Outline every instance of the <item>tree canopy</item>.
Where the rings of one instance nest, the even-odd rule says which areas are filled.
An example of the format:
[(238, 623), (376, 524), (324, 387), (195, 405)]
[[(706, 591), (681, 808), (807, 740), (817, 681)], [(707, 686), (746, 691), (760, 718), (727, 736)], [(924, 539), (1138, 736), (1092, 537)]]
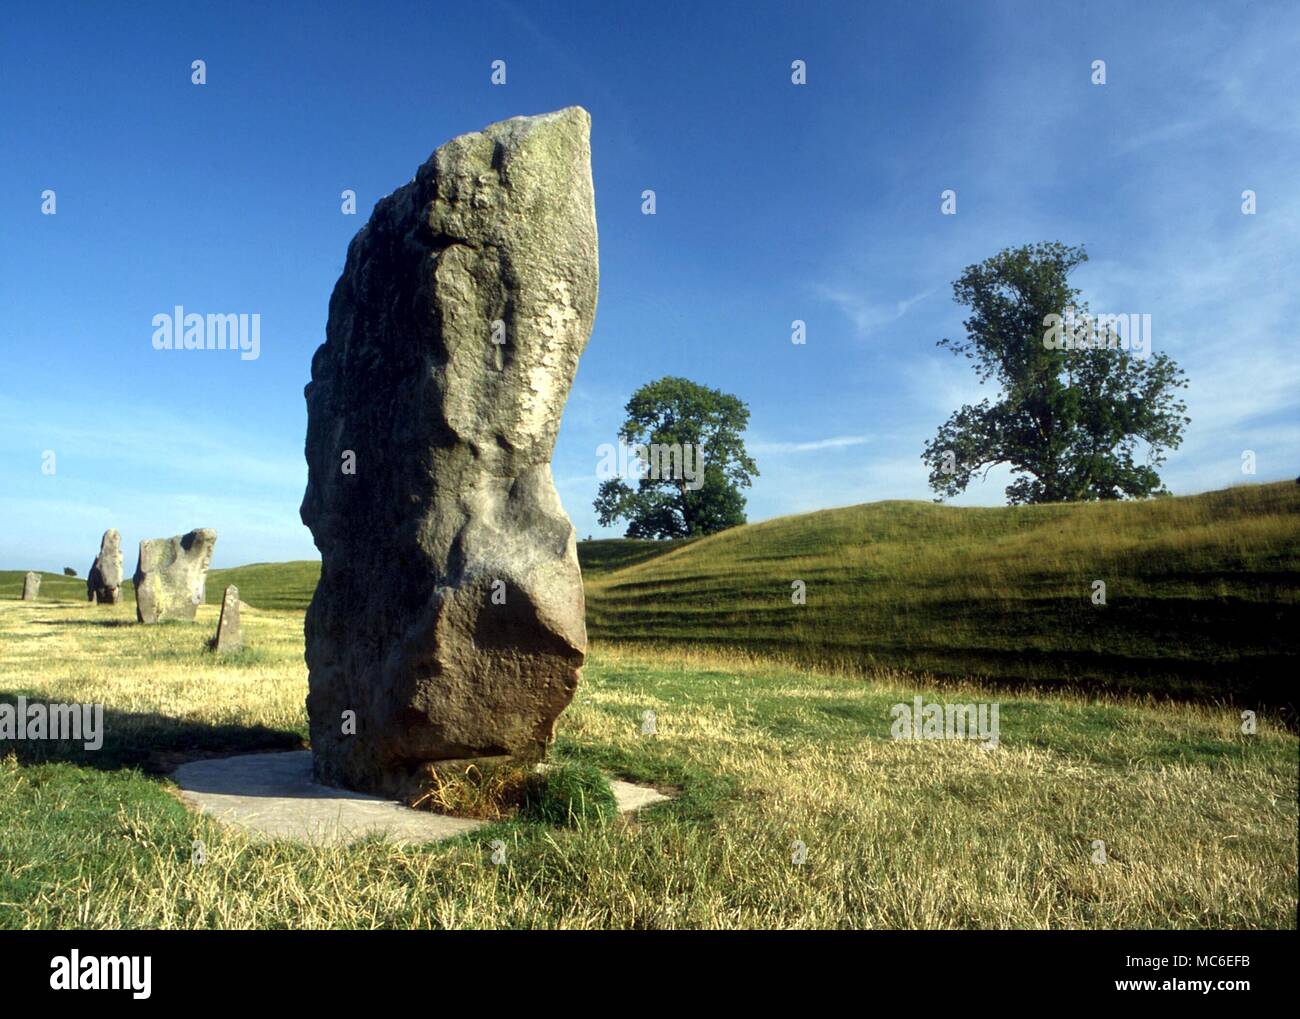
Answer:
[(954, 301), (971, 309), (964, 340), (942, 339), (939, 344), (972, 361), (981, 385), (992, 381), (1001, 389), (997, 399), (959, 407), (926, 445), (921, 459), (930, 467), (930, 486), (943, 498), (962, 493), (976, 476), (998, 465), (1008, 465), (1016, 477), (1005, 493), (1012, 504), (1133, 498), (1167, 493), (1157, 472), (1169, 450), (1179, 447), (1188, 418), (1179, 391), (1188, 385), (1182, 370), (1167, 355), (1151, 353), (1149, 316), (1092, 316), (1079, 291), (1069, 285), (1068, 275), (1088, 258), (1084, 247), (1049, 242), (1006, 249), (979, 264), (968, 266), (954, 284)]
[(750, 417), (747, 405), (736, 397), (679, 377), (667, 376), (638, 388), (626, 405), (626, 419), (619, 433), (634, 477), (616, 476), (603, 479), (594, 504), (601, 526), (609, 526), (619, 519), (628, 519), (627, 538), (675, 538), (709, 534), (745, 522), (745, 498), (741, 492), (759, 472), (741, 437)]

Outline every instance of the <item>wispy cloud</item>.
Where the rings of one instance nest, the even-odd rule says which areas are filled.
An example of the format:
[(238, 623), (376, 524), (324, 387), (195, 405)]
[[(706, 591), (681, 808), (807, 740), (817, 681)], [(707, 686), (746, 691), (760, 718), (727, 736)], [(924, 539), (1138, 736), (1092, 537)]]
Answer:
[(221, 478), (239, 487), (302, 488), (306, 480), (306, 463), (301, 453), (284, 450), (292, 440), (274, 441), (246, 432), (228, 422), (183, 418), (156, 408), (136, 407), (121, 415), (96, 415), (90, 420), (82, 406), (49, 401), (34, 404), (7, 398), (0, 407), (0, 449), (31, 457), (33, 465), (38, 466), (40, 450), (54, 450), (59, 464), (85, 463), (97, 473), (114, 473), (122, 483), (134, 488), (159, 478), (189, 475), (204, 479)]
[(840, 436), (830, 438), (808, 441), (766, 442), (756, 442), (749, 444), (748, 448), (752, 454), (774, 454), (799, 453), (842, 448), (864, 444), (870, 441), (867, 436)]
[[(225, 422), (181, 418), (156, 408), (135, 408), (124, 414), (99, 414), (88, 420), (84, 407), (51, 399), (38, 404), (8, 398), (0, 403), (0, 449), (5, 465), (6, 488), (0, 499), (0, 568), (81, 568), (92, 554), (103, 531), (112, 526), (121, 530), (127, 550), (142, 538), (172, 535), (200, 526), (215, 527), (220, 535), (214, 563), (227, 566), (254, 561), (314, 557), (312, 542), (296, 513), (306, 483), (306, 465), (291, 438), (259, 438)], [(41, 472), (44, 451), (55, 453), (53, 474)]]
[(902, 318), (916, 305), (932, 295), (938, 287), (932, 287), (894, 301), (872, 301), (861, 293), (816, 282), (810, 289), (816, 297), (833, 305), (852, 323), (859, 336), (865, 337), (881, 327), (896, 322)]

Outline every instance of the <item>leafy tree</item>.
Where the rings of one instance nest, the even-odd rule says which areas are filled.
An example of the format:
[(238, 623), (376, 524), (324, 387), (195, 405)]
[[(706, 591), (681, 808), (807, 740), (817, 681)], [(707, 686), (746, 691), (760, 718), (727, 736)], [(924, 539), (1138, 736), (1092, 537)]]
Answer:
[(943, 339), (938, 343), (973, 361), (981, 385), (993, 379), (1001, 389), (998, 399), (960, 407), (927, 443), (921, 459), (930, 467), (930, 485), (941, 497), (959, 494), (979, 472), (1007, 463), (1018, 477), (1005, 491), (1011, 504), (1134, 498), (1167, 493), (1155, 469), (1165, 463), (1165, 451), (1179, 447), (1188, 419), (1178, 391), (1187, 385), (1183, 371), (1165, 354), (1150, 355), (1148, 328), (1146, 360), (1110, 327), (1089, 334), (1068, 324), (1090, 321), (1088, 308), (1067, 278), (1087, 257), (1085, 249), (1052, 242), (1007, 249), (981, 263), (967, 267), (954, 285), (954, 301), (971, 309), (964, 340)]
[[(748, 406), (736, 397), (678, 377), (667, 376), (638, 388), (625, 407), (627, 417), (618, 436), (632, 450), (647, 476), (634, 478), (635, 488), (619, 476), (602, 481), (594, 504), (601, 526), (609, 526), (618, 519), (628, 519), (627, 538), (675, 538), (710, 534), (745, 522), (745, 499), (740, 491), (759, 473), (741, 438), (749, 417)], [(666, 462), (676, 462), (683, 470), (656, 470)]]

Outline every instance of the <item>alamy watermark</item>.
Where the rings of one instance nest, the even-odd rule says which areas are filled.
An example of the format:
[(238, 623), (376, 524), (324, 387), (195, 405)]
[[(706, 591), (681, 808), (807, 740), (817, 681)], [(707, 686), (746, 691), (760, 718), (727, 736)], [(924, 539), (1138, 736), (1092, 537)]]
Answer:
[(49, 985), (52, 990), (95, 990), (130, 991), (134, 1000), (145, 1000), (151, 996), (152, 956), (109, 956), (83, 955), (74, 947), (67, 956), (59, 955), (52, 958)]
[(1097, 314), (1078, 313), (1073, 307), (1066, 307), (1064, 316), (1052, 312), (1043, 318), (1043, 345), (1048, 350), (1077, 350), (1122, 349), (1144, 359), (1151, 351), (1152, 329), (1150, 314)]
[(153, 316), (152, 346), (157, 350), (239, 350), (241, 360), (248, 361), (257, 360), (260, 355), (260, 313), (201, 314), (185, 312), (183, 306), (178, 305), (169, 313), (160, 313)]
[(618, 478), (629, 480), (651, 479), (658, 480), (685, 481), (685, 489), (692, 491), (698, 491), (704, 484), (704, 466), (703, 447), (693, 444), (627, 443), (621, 438), (616, 448), (612, 443), (601, 444), (596, 451), (598, 459), (596, 473), (599, 480)]
[(916, 695), (911, 705), (900, 701), (889, 710), (893, 721), (890, 729), (891, 737), (896, 740), (917, 739), (977, 740), (995, 748), (999, 743), (999, 703), (972, 704), (925, 703), (920, 695)]
[(82, 742), (86, 751), (98, 751), (103, 745), (103, 704), (28, 703), (24, 696), (18, 696), (16, 705), (0, 703), (0, 740), (45, 740)]

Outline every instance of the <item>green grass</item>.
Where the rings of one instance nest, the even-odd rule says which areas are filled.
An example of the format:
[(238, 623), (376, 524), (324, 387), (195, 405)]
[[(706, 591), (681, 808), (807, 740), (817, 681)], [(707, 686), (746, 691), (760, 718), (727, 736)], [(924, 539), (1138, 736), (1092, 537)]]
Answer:
[[(561, 717), (551, 758), (562, 769), (565, 804), (587, 793), (595, 769), (671, 791), (675, 798), (628, 819), (571, 818), (569, 826), (523, 816), (444, 843), (402, 847), (378, 838), (333, 849), (253, 839), (182, 807), (166, 776), (180, 760), (216, 753), (293, 749), (307, 739), (300, 614), (252, 609), (245, 614), (245, 638), (261, 658), (234, 664), (204, 651), (218, 608), (204, 605), (195, 624), (131, 626), (132, 607), (0, 600), (0, 697), (105, 704), (109, 720), (103, 750), (30, 742), (0, 747), (0, 928), (615, 927), (901, 927), (1294, 928), (1296, 921), (1297, 739), (1265, 712), (1257, 735), (1243, 736), (1235, 712), (1203, 706), (1083, 699), (1047, 692), (992, 694), (973, 686), (949, 691), (888, 670), (862, 678), (747, 660), (737, 655), (596, 646), (573, 704)], [(959, 741), (900, 742), (890, 739), (890, 707), (919, 693), (928, 699), (999, 700), (1002, 742), (992, 751)], [(640, 734), (645, 709), (657, 714), (657, 735)], [(1093, 840), (1106, 842), (1107, 862), (1093, 863)], [(505, 846), (505, 864), (491, 863), (495, 841)], [(806, 846), (806, 863), (791, 862), (795, 842)]]
[(523, 815), (542, 823), (570, 827), (577, 826), (588, 820), (610, 821), (615, 817), (617, 810), (616, 800), (608, 780), (602, 771), (594, 765), (577, 761), (565, 761), (559, 765), (548, 769), (527, 787)]
[[(67, 577), (59, 573), (37, 572), (41, 574), (41, 584), (39, 590), (39, 598), (66, 601), (84, 601), (86, 594), (86, 579)], [(26, 571), (0, 571), (0, 600), (20, 599)]]
[(304, 612), (312, 597), (320, 574), (320, 561), (311, 560), (269, 564), (262, 563), (211, 571), (207, 579), (205, 595), (208, 602), (219, 604), (226, 586), (232, 584), (239, 588), (241, 600), (258, 608)]
[[(1300, 486), (1288, 482), (1143, 502), (995, 508), (955, 508), (917, 502), (885, 502), (782, 518), (720, 533), (628, 567), (587, 577), (588, 630), (599, 638), (658, 646), (687, 644), (739, 648), (849, 669), (885, 666), (949, 677), (1085, 687), (1294, 706), (1296, 664), (1300, 643)], [(806, 584), (806, 605), (792, 603), (792, 582)], [(1093, 581), (1106, 584), (1106, 605), (1094, 605)]]
[(578, 543), (578, 554), (584, 577), (589, 578), (649, 560), (690, 543), (686, 540), (660, 541), (624, 538), (589, 540)]
[[(1295, 671), (1300, 649), (1300, 485), (1280, 483), (1141, 502), (1068, 504), (1036, 507), (956, 508), (918, 502), (883, 502), (781, 518), (692, 541), (600, 540), (578, 544), (586, 582), (588, 631), (593, 638), (658, 647), (698, 646), (737, 649), (847, 671), (889, 667), (951, 679), (971, 678), (1006, 684), (1044, 684), (1279, 707), (1296, 712)], [(319, 562), (301, 561), (210, 571), (206, 599), (217, 603), (226, 584), (238, 584), (242, 600), (261, 609), (305, 610), (319, 574)], [(83, 599), (84, 581), (45, 574), (41, 597)], [(19, 596), (22, 573), (0, 573), (0, 600)], [(1106, 606), (1092, 604), (1093, 581), (1106, 582)], [(791, 583), (806, 584), (806, 605), (793, 604)]]

